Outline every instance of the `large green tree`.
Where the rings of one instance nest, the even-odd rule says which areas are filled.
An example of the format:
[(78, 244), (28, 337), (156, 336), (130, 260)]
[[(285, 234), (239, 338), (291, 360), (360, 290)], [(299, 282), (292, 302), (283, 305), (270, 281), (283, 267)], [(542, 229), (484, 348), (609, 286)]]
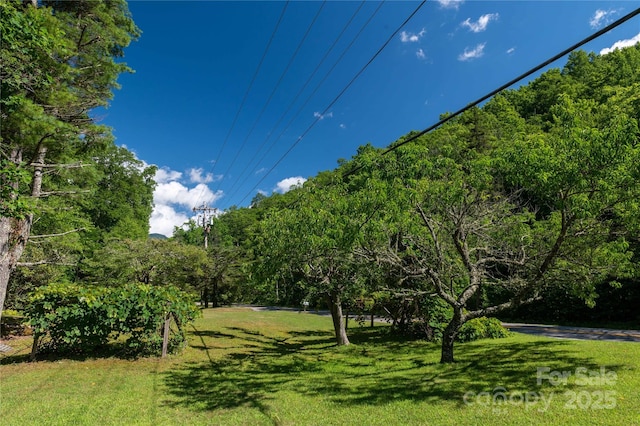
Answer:
[[(92, 109), (106, 105), (117, 85), (116, 80), (119, 74), (130, 70), (125, 64), (118, 61), (127, 45), (140, 34), (123, 0), (85, 1), (46, 1), (39, 2), (5, 1), (0, 4), (0, 30), (3, 45), (0, 50), (1, 114), (0, 182), (2, 187), (0, 209), (0, 316), (2, 311), (10, 275), (20, 260), (33, 229), (35, 213), (46, 210), (45, 205), (55, 198), (83, 191), (82, 184), (94, 180), (84, 178), (83, 173), (90, 175), (85, 163), (91, 163), (92, 153), (112, 144), (109, 129), (96, 124), (89, 114)], [(63, 234), (77, 229), (68, 227), (57, 230), (56, 234)], [(70, 170), (76, 170), (75, 180), (66, 176)]]
[[(595, 299), (595, 285), (608, 277), (624, 276), (633, 268), (627, 235), (619, 224), (637, 219), (640, 190), (640, 148), (637, 118), (630, 115), (615, 97), (602, 104), (589, 100), (574, 100), (563, 94), (549, 110), (550, 121), (542, 126), (522, 127), (510, 108), (499, 100), (488, 109), (496, 112), (499, 122), (505, 111), (509, 128), (528, 130), (515, 133), (495, 125), (492, 132), (499, 131), (503, 134), (492, 143), (478, 144), (466, 117), (430, 135), (415, 146), (401, 148), (382, 166), (386, 174), (381, 175), (394, 191), (387, 196), (391, 209), (401, 214), (385, 218), (389, 244), (384, 241), (377, 249), (369, 246), (365, 255), (379, 263), (391, 264), (406, 277), (423, 277), (431, 283), (434, 293), (450, 305), (453, 314), (443, 334), (441, 362), (454, 362), (453, 345), (461, 326), (470, 319), (495, 314), (539, 298), (546, 287), (563, 284), (589, 303)], [(478, 296), (486, 293), (499, 294), (501, 298), (478, 303)]]
[(182, 244), (176, 241), (151, 239), (138, 240), (122, 239), (114, 239), (107, 242), (99, 249), (94, 252), (92, 258), (84, 261), (82, 266), (85, 271), (85, 280), (92, 283), (115, 286), (135, 282), (160, 286), (173, 285), (183, 290), (198, 291), (208, 279), (209, 269), (209, 262), (205, 251), (203, 247)]
[(99, 175), (99, 179), (91, 189), (90, 196), (85, 197), (85, 214), (89, 216), (99, 234), (95, 240), (102, 241), (111, 238), (146, 239), (149, 234), (149, 220), (153, 206), (153, 193), (155, 186), (153, 179), (156, 170), (156, 166), (147, 166), (132, 153), (124, 147), (110, 145), (103, 154), (95, 158), (94, 168)]
[(365, 227), (376, 212), (375, 200), (350, 193), (337, 173), (324, 173), (295, 191), (297, 199), (290, 207), (274, 211), (261, 222), (260, 235), (256, 252), (256, 277), (272, 283), (303, 281), (309, 293), (325, 298), (331, 312), (337, 345), (349, 345), (343, 313), (343, 303), (349, 296), (358, 295), (364, 283), (355, 251), (362, 241)]

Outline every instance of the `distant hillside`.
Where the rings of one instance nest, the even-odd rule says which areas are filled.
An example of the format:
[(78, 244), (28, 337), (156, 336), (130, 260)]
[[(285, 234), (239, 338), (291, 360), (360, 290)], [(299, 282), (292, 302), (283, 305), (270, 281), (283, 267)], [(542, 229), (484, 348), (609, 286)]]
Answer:
[(157, 233), (153, 233), (149, 235), (149, 239), (159, 239), (163, 240), (168, 239), (168, 237), (162, 234)]

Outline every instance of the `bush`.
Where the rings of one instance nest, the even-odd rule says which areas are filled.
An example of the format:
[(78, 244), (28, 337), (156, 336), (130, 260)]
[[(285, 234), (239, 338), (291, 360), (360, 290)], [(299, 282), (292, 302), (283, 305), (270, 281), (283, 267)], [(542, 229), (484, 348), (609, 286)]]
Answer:
[(108, 343), (109, 339), (115, 339), (122, 335), (127, 337), (124, 343), (125, 347), (133, 354), (158, 354), (161, 348), (163, 324), (167, 315), (172, 315), (178, 327), (178, 331), (171, 336), (170, 348), (174, 350), (182, 346), (185, 340), (184, 326), (200, 313), (190, 296), (174, 287), (156, 287), (140, 284), (133, 284), (115, 288), (95, 287), (84, 287), (74, 284), (61, 284), (57, 283), (38, 288), (31, 296), (27, 312), (35, 337), (48, 336), (48, 347), (53, 350), (83, 352), (93, 350)]
[(51, 348), (58, 350), (93, 349), (106, 343), (113, 328), (112, 324), (113, 320), (107, 315), (105, 303), (107, 302), (108, 289), (99, 287), (81, 287), (76, 285), (56, 283), (45, 286), (36, 290), (30, 298), (31, 302), (26, 311), (35, 336), (49, 335)]
[(494, 339), (508, 337), (510, 332), (504, 327), (498, 319), (494, 318), (481, 317), (470, 320), (463, 324), (457, 336), (457, 341), (462, 342), (468, 342), (481, 339), (488, 338)]
[(409, 291), (405, 293), (392, 294), (378, 293), (378, 303), (384, 310), (383, 314), (392, 325), (391, 329), (392, 333), (415, 338), (425, 339), (429, 341), (440, 341), (442, 333), (451, 315), (451, 308), (441, 299), (428, 294)]

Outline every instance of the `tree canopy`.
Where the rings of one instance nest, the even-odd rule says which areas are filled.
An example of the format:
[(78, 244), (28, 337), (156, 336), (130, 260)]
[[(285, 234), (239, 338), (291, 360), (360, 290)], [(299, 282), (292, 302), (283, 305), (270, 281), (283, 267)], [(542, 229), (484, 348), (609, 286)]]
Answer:
[[(94, 159), (113, 147), (113, 139), (108, 128), (97, 123), (89, 114), (94, 108), (107, 105), (118, 85), (116, 81), (119, 73), (131, 71), (121, 60), (124, 48), (140, 35), (123, 0), (80, 2), (46, 1), (40, 2), (7, 1), (0, 3), (0, 32), (2, 36), (2, 47), (0, 51), (1, 107), (0, 133), (3, 137), (0, 152), (0, 180), (2, 188), (0, 207), (0, 316), (3, 307), (9, 278), (17, 266), (35, 227), (49, 221), (48, 234), (62, 236), (87, 228), (87, 218), (81, 214), (82, 202), (72, 203), (71, 210), (59, 209), (61, 196), (76, 197), (93, 187), (101, 177), (99, 171), (94, 166)], [(51, 212), (68, 211), (68, 217), (52, 217)]]

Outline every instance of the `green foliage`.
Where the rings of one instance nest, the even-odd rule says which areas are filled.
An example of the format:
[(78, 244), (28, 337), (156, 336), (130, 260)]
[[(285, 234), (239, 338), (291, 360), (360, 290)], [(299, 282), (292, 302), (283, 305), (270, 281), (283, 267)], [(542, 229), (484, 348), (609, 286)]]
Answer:
[(462, 342), (468, 342), (481, 339), (495, 339), (509, 337), (510, 333), (501, 323), (498, 319), (494, 318), (480, 317), (467, 321), (460, 329), (457, 336), (457, 341)]
[(159, 286), (174, 285), (185, 291), (191, 291), (196, 290), (207, 274), (208, 262), (205, 250), (201, 247), (188, 245), (171, 240), (144, 239), (146, 240), (112, 239), (106, 242), (103, 247), (95, 251), (90, 259), (86, 259), (82, 265), (86, 279), (92, 282), (109, 285), (121, 285), (131, 282), (135, 282)]
[(90, 350), (107, 343), (109, 335), (114, 327), (112, 318), (108, 315), (105, 303), (107, 299), (108, 289), (103, 287), (84, 287), (61, 283), (42, 287), (36, 290), (26, 311), (35, 335), (48, 335), (51, 339), (52, 348), (57, 350), (82, 349)]
[(3, 158), (0, 161), (0, 216), (22, 219), (33, 208), (31, 200), (27, 197), (20, 195), (25, 192), (25, 188), (30, 182), (30, 174), (20, 165)]
[(184, 327), (198, 316), (199, 310), (188, 295), (173, 287), (156, 287), (140, 284), (133, 284), (114, 288), (91, 286), (87, 287), (74, 284), (57, 283), (38, 288), (32, 295), (26, 311), (35, 335), (49, 337), (48, 347), (57, 351), (92, 351), (121, 335), (126, 336), (125, 346), (132, 354), (158, 354), (162, 343), (162, 327), (167, 316), (171, 313), (180, 330), (171, 337), (170, 347), (174, 350), (183, 346), (185, 335)]
[(171, 313), (179, 328), (179, 332), (170, 337), (169, 348), (175, 350), (184, 346), (186, 332), (184, 328), (198, 316), (200, 315), (200, 311), (194, 303), (189, 295), (172, 286), (159, 287), (139, 284), (115, 288), (110, 291), (108, 315), (117, 323), (115, 329), (117, 333), (129, 335), (125, 346), (136, 353), (159, 353), (162, 345), (162, 328), (167, 315)]
[(134, 154), (125, 148), (113, 145), (107, 148), (104, 153), (96, 158), (95, 163), (96, 172), (100, 175), (91, 194), (91, 202), (86, 205), (87, 213), (91, 218), (94, 225), (99, 232), (99, 240), (104, 241), (109, 238), (134, 239), (146, 239), (149, 232), (149, 218), (152, 211), (153, 199), (155, 166), (144, 167), (144, 163), (136, 158)]
[[(366, 197), (365, 193), (357, 194), (349, 193), (346, 187), (338, 181), (338, 174), (328, 173), (304, 184), (303, 188), (298, 189), (296, 203), (287, 209), (282, 209), (271, 212), (260, 222), (259, 235), (255, 251), (258, 257), (254, 272), (257, 278), (276, 280), (280, 278), (297, 277), (297, 281), (304, 281), (313, 288), (316, 294), (326, 294), (332, 291), (344, 292), (347, 296), (358, 295), (358, 288), (363, 285), (357, 274), (358, 263), (355, 258), (354, 252), (362, 241), (364, 228), (368, 221), (376, 212), (378, 200), (373, 197)], [(334, 180), (333, 184), (327, 187), (323, 187), (322, 180)]]
[[(7, 0), (0, 2), (0, 33), (3, 39), (0, 54), (0, 159), (0, 242), (0, 270), (14, 271), (20, 260), (28, 265), (57, 264), (71, 266), (102, 237), (100, 229), (118, 236), (139, 237), (145, 232), (151, 207), (151, 191), (148, 180), (143, 183), (141, 192), (138, 176), (128, 180), (114, 172), (114, 183), (126, 182), (113, 191), (94, 188), (110, 178), (106, 176), (119, 168), (104, 170), (104, 162), (95, 159), (108, 157), (109, 148), (114, 147), (110, 129), (95, 122), (90, 112), (107, 104), (118, 86), (117, 79), (120, 73), (132, 71), (121, 59), (124, 49), (141, 34), (132, 19), (125, 0), (79, 1), (44, 0), (31, 2)], [(3, 307), (9, 276), (3, 273), (0, 285), (0, 316)], [(135, 161), (118, 158), (120, 170), (135, 170)], [(57, 267), (52, 277), (75, 275), (70, 268)], [(110, 208), (119, 218), (114, 225), (104, 211)], [(91, 207), (93, 200), (98, 208), (110, 203), (110, 207), (97, 211)], [(33, 234), (55, 236), (51, 239), (36, 239)], [(30, 286), (41, 284), (27, 279)], [(134, 204), (130, 209), (124, 208), (128, 202)]]

